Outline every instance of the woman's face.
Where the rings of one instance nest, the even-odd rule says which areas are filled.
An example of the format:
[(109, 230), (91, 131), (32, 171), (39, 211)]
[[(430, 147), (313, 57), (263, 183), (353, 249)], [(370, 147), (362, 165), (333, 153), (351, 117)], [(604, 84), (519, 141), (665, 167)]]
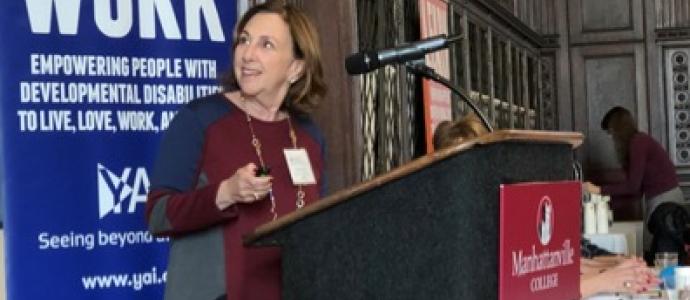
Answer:
[(287, 24), (279, 15), (272, 13), (259, 13), (252, 17), (238, 36), (238, 42), (234, 52), (234, 71), (239, 87), (246, 96), (278, 97), (281, 102), (289, 87), (289, 81), (296, 81), (299, 77), (303, 67), (303, 61), (295, 58), (293, 51), (293, 40)]

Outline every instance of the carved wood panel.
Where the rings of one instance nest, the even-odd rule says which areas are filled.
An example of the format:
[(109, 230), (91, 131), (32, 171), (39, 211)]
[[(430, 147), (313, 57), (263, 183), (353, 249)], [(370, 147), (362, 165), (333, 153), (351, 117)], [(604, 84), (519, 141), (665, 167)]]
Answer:
[[(646, 132), (648, 128), (648, 118), (644, 48), (643, 44), (623, 44), (621, 45), (609, 45), (578, 47), (572, 49), (573, 112), (576, 131), (584, 132), (586, 139), (578, 154), (583, 164), (587, 179), (599, 184), (615, 183), (624, 180), (623, 173), (616, 157), (611, 137), (600, 126), (601, 120), (606, 112), (614, 106), (622, 106), (628, 108), (635, 116), (640, 130)], [(638, 198), (614, 198), (612, 205), (616, 208), (615, 212), (619, 219), (641, 219), (641, 204)]]
[(608, 0), (604, 1), (596, 0), (572, 0), (568, 2), (570, 29), (570, 39), (572, 44), (584, 44), (593, 43), (642, 40), (644, 37), (644, 25), (642, 0)]

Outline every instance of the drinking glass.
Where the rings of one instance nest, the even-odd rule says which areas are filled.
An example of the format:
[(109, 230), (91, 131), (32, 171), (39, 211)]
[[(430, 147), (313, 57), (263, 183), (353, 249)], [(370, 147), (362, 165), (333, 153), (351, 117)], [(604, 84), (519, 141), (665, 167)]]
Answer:
[(665, 268), (668, 267), (677, 266), (678, 264), (678, 254), (674, 252), (659, 252), (655, 254), (655, 262), (654, 260), (655, 269), (659, 272)]
[(690, 267), (677, 267), (675, 270), (675, 286), (677, 293), (677, 300), (685, 300), (690, 299)]
[[(663, 271), (667, 268), (672, 267), (676, 267), (678, 264), (678, 254), (674, 252), (656, 252), (655, 257), (654, 264), (657, 275), (661, 278), (661, 287), (662, 293), (665, 299), (673, 300), (678, 299), (678, 288), (677, 283), (678, 283), (677, 268), (673, 273), (669, 270)], [(671, 274), (675, 274), (675, 276), (668, 276)]]

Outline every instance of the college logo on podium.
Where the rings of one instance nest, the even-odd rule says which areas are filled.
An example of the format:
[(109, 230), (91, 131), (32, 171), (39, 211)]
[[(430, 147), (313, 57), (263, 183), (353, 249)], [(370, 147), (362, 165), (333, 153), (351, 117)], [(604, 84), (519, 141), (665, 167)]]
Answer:
[(537, 214), (537, 233), (540, 243), (545, 246), (550, 242), (552, 236), (554, 225), (554, 216), (553, 205), (550, 198), (548, 196), (544, 196), (541, 200), (539, 206)]
[(532, 182), (500, 185), (499, 244), (499, 300), (521, 299), (526, 300), (565, 299), (579, 299), (579, 286), (580, 274), (579, 261), (581, 189), (581, 183), (577, 181), (564, 181), (560, 182)]

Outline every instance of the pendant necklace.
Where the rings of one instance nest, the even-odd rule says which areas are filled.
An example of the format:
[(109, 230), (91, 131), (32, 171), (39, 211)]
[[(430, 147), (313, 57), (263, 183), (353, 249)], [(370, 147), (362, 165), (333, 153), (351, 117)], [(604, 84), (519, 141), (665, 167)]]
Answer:
[[(252, 119), (247, 110), (246, 100), (242, 97), (242, 103), (244, 104), (246, 119), (251, 136), (251, 143), (254, 148), (260, 163), (260, 168), (258, 171), (258, 175), (268, 175), (269, 169), (265, 163), (262, 156), (262, 145), (253, 128)], [(297, 185), (296, 200), (295, 205), (298, 210), (305, 206), (305, 193), (301, 185)], [(287, 120), (289, 130), (289, 134), (293, 149), (297, 149), (297, 137), (291, 122), (289, 114), (288, 113)], [(270, 211), (273, 216), (274, 221), (277, 217), (275, 197), (271, 188), (269, 191), (269, 196), (271, 203), (271, 209)]]

